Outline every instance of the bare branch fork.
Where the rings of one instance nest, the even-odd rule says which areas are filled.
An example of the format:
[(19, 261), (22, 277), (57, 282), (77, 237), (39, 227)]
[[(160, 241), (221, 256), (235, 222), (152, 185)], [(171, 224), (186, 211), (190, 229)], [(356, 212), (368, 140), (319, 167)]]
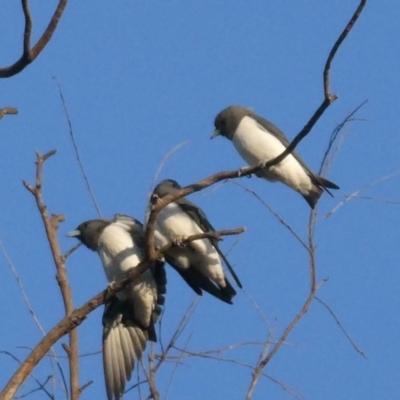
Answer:
[(68, 0), (60, 0), (52, 17), (46, 29), (35, 45), (31, 49), (30, 44), (33, 26), (32, 17), (30, 12), (28, 0), (21, 0), (22, 8), (25, 20), (25, 25), (23, 39), (23, 52), (19, 60), (18, 60), (13, 64), (7, 67), (0, 68), (0, 78), (6, 78), (11, 77), (17, 74), (27, 67), (32, 62), (33, 62), (49, 42), (52, 36), (55, 31), (67, 4)]
[[(64, 258), (61, 251), (57, 237), (59, 224), (65, 221), (65, 216), (57, 214), (49, 215), (43, 199), (42, 191), (43, 183), (43, 166), (46, 161), (56, 153), (55, 149), (43, 155), (36, 153), (37, 159), (36, 178), (35, 187), (23, 180), (24, 187), (34, 196), (37, 206), (42, 218), (43, 223), (57, 272), (56, 277), (61, 293), (64, 305), (66, 315), (70, 314), (74, 309), (72, 297), (72, 293), (67, 276)], [(72, 400), (78, 399), (80, 391), (79, 384), (79, 361), (78, 334), (77, 330), (69, 332), (69, 345), (64, 347), (67, 353), (69, 361), (70, 382), (71, 396)]]

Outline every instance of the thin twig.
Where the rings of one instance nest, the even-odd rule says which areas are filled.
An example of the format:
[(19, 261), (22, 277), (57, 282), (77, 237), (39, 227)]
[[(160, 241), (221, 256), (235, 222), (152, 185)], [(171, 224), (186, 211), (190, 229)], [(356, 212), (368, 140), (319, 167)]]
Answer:
[(156, 386), (155, 379), (155, 375), (151, 378), (144, 365), (142, 359), (140, 359), (140, 363), (143, 371), (146, 377), (148, 384), (149, 384), (150, 394), (148, 397), (148, 399), (160, 400), (160, 397)]
[(244, 227), (238, 227), (240, 228), (226, 230), (214, 231), (210, 231), (192, 235), (187, 237), (180, 238), (179, 244), (171, 242), (162, 247), (158, 252), (162, 255), (172, 247), (176, 245), (183, 246), (191, 242), (198, 240), (205, 239), (209, 239), (222, 240), (223, 236), (238, 235), (246, 231)]
[(80, 246), (81, 248), (82, 243), (80, 242), (74, 246), (69, 250), (62, 256), (63, 261), (65, 262), (71, 254), (75, 252)]
[(162, 354), (158, 358), (158, 362), (154, 369), (155, 369), (155, 373), (158, 370), (167, 357), (169, 352), (173, 347), (183, 331), (187, 325), (195, 310), (198, 304), (199, 300), (199, 296), (196, 295), (185, 312), (179, 323), (168, 344), (165, 348), (161, 343)]
[(152, 192), (155, 185), (155, 183), (158, 179), (158, 177), (160, 174), (164, 166), (168, 160), (175, 153), (183, 147), (189, 144), (190, 142), (191, 141), (187, 140), (175, 146), (164, 156), (159, 165), (152, 181), (149, 192), (149, 196), (148, 197), (150, 198)]
[[(183, 352), (181, 352), (178, 356), (177, 358), (168, 383), (165, 393), (164, 398), (167, 400), (169, 392), (172, 386), (172, 383), (175, 377), (178, 370), (179, 366), (181, 366), (181, 360), (183, 357)], [(188, 337), (186, 341), (184, 346), (184, 350), (186, 350), (192, 337), (192, 332)], [(175, 345), (174, 348), (176, 349)]]
[(78, 164), (85, 182), (87, 189), (99, 216), (101, 219), (102, 215), (100, 209), (91, 186), (83, 165), (75, 139), (73, 131), (72, 124), (68, 111), (62, 89), (57, 77), (53, 77), (58, 87), (59, 93), (68, 125), (69, 129), (69, 134), (71, 139)]
[[(41, 388), (36, 390), (43, 390), (48, 396), (50, 398), (54, 400), (54, 396), (52, 395), (47, 390), (44, 386), (47, 383), (48, 379), (44, 382), (46, 383), (41, 384), (39, 380), (32, 374), (32, 377), (40, 387)], [(16, 361), (20, 364), (21, 364), (21, 361), (14, 355), (8, 351), (6, 351), (2, 350), (1, 352), (0, 350), (0, 354), (4, 354), (7, 355)], [(20, 397), (22, 397), (21, 395)]]
[(332, 150), (332, 148), (342, 130), (346, 125), (348, 123), (352, 121), (355, 114), (366, 104), (368, 100), (365, 100), (351, 112), (347, 115), (343, 121), (335, 127), (330, 136), (328, 145), (323, 156), (318, 174), (324, 176), (325, 176), (327, 171), (328, 157)]
[(306, 244), (301, 238), (287, 222), (277, 213), (270, 207), (268, 203), (267, 203), (254, 191), (250, 189), (246, 186), (238, 182), (234, 181), (230, 181), (228, 182), (234, 184), (239, 187), (240, 187), (246, 191), (247, 192), (253, 195), (256, 199), (262, 203), (265, 208), (267, 208), (270, 213), (292, 234), (308, 252), (308, 248)]
[(366, 355), (365, 354), (355, 343), (346, 331), (342, 325), (340, 321), (331, 308), (328, 304), (318, 297), (316, 295), (315, 300), (316, 300), (322, 304), (328, 311), (334, 319), (337, 324), (352, 346), (355, 350), (359, 354), (366, 359), (367, 359)]
[(356, 190), (350, 194), (345, 196), (343, 200), (338, 203), (332, 210), (327, 213), (322, 217), (320, 218), (328, 218), (332, 216), (336, 211), (346, 203), (351, 200), (355, 198), (358, 198), (358, 195), (365, 190), (377, 184), (392, 178), (396, 176), (400, 175), (400, 171), (397, 171), (393, 173), (367, 184)]

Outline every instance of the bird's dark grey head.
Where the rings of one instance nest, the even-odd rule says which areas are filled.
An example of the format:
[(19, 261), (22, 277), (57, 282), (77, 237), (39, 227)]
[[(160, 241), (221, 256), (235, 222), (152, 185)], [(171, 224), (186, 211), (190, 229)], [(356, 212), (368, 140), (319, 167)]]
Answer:
[(242, 119), (246, 116), (252, 116), (253, 112), (249, 109), (238, 105), (233, 105), (228, 107), (223, 110), (215, 117), (214, 124), (216, 129), (210, 139), (212, 139), (219, 135), (223, 136), (231, 140), (233, 137), (236, 130)]
[(83, 244), (93, 251), (97, 251), (98, 242), (99, 238), (103, 231), (112, 221), (107, 220), (103, 219), (97, 219), (93, 220), (86, 221), (80, 224), (76, 229), (72, 231), (67, 234), (68, 237), (75, 237), (80, 240)]
[(159, 183), (154, 190), (153, 193), (157, 195), (161, 198), (169, 194), (173, 193), (173, 192), (182, 188), (177, 182), (171, 179), (166, 179)]

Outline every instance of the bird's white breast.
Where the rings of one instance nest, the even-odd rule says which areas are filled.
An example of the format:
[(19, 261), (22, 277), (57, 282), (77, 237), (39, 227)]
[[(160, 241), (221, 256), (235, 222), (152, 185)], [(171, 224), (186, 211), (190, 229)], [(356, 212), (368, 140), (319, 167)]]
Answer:
[(165, 236), (169, 238), (173, 238), (185, 236), (189, 236), (195, 234), (202, 233), (203, 231), (189, 215), (183, 211), (177, 203), (173, 202), (165, 207), (160, 213), (158, 217), (157, 223), (157, 227), (160, 232)]
[[(190, 242), (190, 248), (185, 246), (181, 248), (175, 247), (172, 251), (174, 258), (178, 259), (181, 268), (188, 268), (192, 265), (211, 279), (217, 281), (219, 284), (224, 285), (224, 274), (220, 258), (217, 251), (208, 239), (201, 239)], [(196, 234), (205, 232), (200, 227), (187, 213), (182, 210), (178, 204), (173, 202), (164, 208), (160, 213), (157, 221), (156, 232), (156, 236), (162, 240), (162, 246), (178, 238), (187, 237)]]
[(113, 223), (105, 228), (99, 239), (98, 252), (103, 264), (108, 281), (111, 282), (119, 278), (122, 273), (135, 266), (141, 261), (144, 252), (134, 243), (127, 226), (119, 223)]
[[(242, 119), (235, 132), (232, 141), (238, 152), (247, 163), (252, 166), (271, 160), (281, 154), (286, 148), (280, 140), (259, 125), (257, 121), (247, 116)], [(311, 187), (312, 185), (310, 178), (302, 166), (293, 155), (289, 154), (282, 162), (271, 168), (271, 171), (264, 171), (263, 176), (271, 181), (280, 180), (296, 190), (302, 191)]]
[(267, 131), (262, 129), (257, 122), (253, 118), (246, 116), (241, 121), (236, 130), (232, 140), (235, 147), (241, 156), (251, 165), (256, 165), (262, 162), (273, 158), (279, 155), (285, 150), (285, 146), (273, 135)]

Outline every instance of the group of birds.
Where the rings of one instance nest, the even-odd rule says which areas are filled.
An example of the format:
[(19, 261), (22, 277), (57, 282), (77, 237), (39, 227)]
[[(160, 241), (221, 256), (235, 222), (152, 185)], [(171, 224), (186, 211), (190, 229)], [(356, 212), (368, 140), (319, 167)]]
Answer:
[[(202, 210), (184, 197), (167, 205), (158, 215), (155, 228), (155, 247), (160, 248), (170, 245), (159, 261), (121, 291), (106, 305), (103, 316), (103, 362), (107, 395), (109, 400), (117, 400), (122, 397), (136, 362), (142, 355), (148, 341), (157, 341), (155, 325), (160, 315), (165, 299), (167, 281), (164, 260), (176, 270), (187, 284), (199, 295), (204, 291), (231, 305), (236, 291), (225, 275), (223, 264), (228, 268), (238, 287), (243, 287), (215, 239), (199, 239), (182, 245), (182, 239), (195, 234), (215, 231)], [(78, 238), (88, 248), (99, 254), (109, 284), (125, 276), (129, 270), (136, 267), (145, 257), (145, 228), (142, 223), (131, 217), (118, 214), (112, 219), (95, 219), (84, 222), (66, 236)], [(215, 130), (211, 138), (221, 135), (232, 141), (237, 151), (249, 165), (255, 166), (268, 161), (281, 154), (289, 144), (283, 132), (270, 122), (244, 107), (235, 105), (222, 110), (214, 119)], [(337, 185), (313, 173), (294, 150), (284, 160), (270, 168), (261, 170), (257, 175), (270, 181), (280, 181), (301, 194), (313, 209), (324, 190), (339, 189)], [(153, 195), (162, 198), (182, 188), (175, 180), (167, 179), (158, 184), (153, 191)], [(146, 219), (151, 211), (149, 206)]]

